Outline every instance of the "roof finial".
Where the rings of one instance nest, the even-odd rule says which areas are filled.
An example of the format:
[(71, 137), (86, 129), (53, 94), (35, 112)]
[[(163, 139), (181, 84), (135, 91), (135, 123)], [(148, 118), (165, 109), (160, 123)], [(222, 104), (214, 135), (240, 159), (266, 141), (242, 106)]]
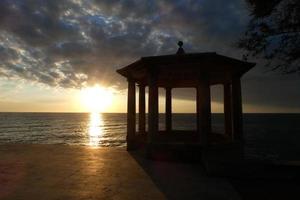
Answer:
[(179, 55), (181, 55), (185, 53), (184, 49), (182, 48), (183, 44), (183, 42), (182, 41), (178, 41), (178, 43), (177, 43), (179, 47), (176, 54)]

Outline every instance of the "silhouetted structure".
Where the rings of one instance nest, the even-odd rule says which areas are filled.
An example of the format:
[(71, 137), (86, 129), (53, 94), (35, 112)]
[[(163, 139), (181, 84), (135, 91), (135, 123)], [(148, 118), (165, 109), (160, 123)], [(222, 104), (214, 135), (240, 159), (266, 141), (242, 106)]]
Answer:
[[(128, 102), (127, 125), (127, 149), (132, 150), (140, 146), (140, 143), (146, 142), (148, 156), (158, 149), (166, 149), (172, 146), (180, 146), (184, 148), (195, 147), (199, 147), (202, 149), (218, 140), (216, 136), (211, 130), (211, 102), (210, 85), (223, 84), (224, 90), (225, 135), (230, 141), (242, 143), (243, 141), (241, 84), (240, 79), (242, 75), (252, 68), (255, 64), (212, 53), (192, 53), (186, 54), (182, 48), (183, 42), (178, 42), (179, 48), (176, 54), (170, 55), (143, 57), (135, 62), (121, 69), (117, 70), (117, 72), (128, 79)], [(193, 132), (175, 131), (172, 130), (172, 100), (171, 93), (172, 88), (196, 88), (197, 94), (197, 130)], [(159, 131), (158, 87), (164, 87), (166, 91), (165, 131)], [(145, 113), (145, 87), (149, 86), (148, 113), (148, 132), (146, 132), (145, 125), (146, 118)], [(139, 90), (139, 116), (138, 133), (136, 130), (136, 84), (138, 84)]]

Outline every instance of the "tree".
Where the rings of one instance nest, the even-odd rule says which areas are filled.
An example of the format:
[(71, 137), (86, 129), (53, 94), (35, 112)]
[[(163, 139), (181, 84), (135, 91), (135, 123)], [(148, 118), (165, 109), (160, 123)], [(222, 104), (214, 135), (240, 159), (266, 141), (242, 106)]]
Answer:
[(246, 31), (244, 36), (239, 40), (238, 45), (241, 48), (247, 50), (247, 54), (245, 55), (245, 59), (251, 56), (265, 59), (268, 67), (272, 70), (284, 73), (300, 73), (300, 0), (246, 0), (250, 8), (252, 17), (248, 25), (247, 31)]

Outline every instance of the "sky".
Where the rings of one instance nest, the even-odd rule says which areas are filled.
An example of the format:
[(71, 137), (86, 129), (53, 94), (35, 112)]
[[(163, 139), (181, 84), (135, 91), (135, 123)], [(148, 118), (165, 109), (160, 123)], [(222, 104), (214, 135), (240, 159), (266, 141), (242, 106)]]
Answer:
[[(113, 97), (110, 104), (102, 111), (107, 112), (126, 112), (126, 80), (114, 71), (133, 62), (143, 56), (174, 54), (177, 49), (177, 41), (183, 40), (186, 53), (201, 52), (214, 52), (240, 59), (245, 52), (236, 48), (236, 43), (246, 29), (249, 19), (249, 9), (244, 0), (151, 0), (145, 1), (135, 0), (0, 0), (0, 112), (84, 112), (88, 111), (81, 101), (83, 88), (92, 87), (96, 85), (113, 90)], [(274, 72), (269, 72), (260, 59), (252, 58), (248, 61), (257, 62), (257, 66), (242, 78), (243, 112), (300, 112), (300, 76), (296, 74), (284, 75)], [(195, 112), (195, 91), (190, 90), (174, 89), (173, 94), (173, 112)], [(222, 112), (222, 90), (221, 86), (212, 87), (212, 112)], [(160, 112), (164, 111), (163, 98), (163, 91), (160, 91)]]

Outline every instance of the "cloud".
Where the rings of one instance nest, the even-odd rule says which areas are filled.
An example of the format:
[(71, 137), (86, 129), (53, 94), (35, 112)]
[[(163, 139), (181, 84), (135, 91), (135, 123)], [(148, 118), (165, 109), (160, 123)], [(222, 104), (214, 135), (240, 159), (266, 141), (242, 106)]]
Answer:
[[(180, 0), (174, 1), (148, 1), (126, 0), (121, 1), (113, 0), (91, 0), (87, 1), (73, 0), (53, 0), (49, 1), (35, 0), (2, 0), (0, 4), (0, 36), (1, 40), (0, 47), (0, 76), (15, 77), (43, 83), (51, 86), (68, 87), (79, 87), (97, 82), (108, 85), (116, 85), (120, 80), (114, 69), (129, 63), (142, 56), (176, 52), (176, 40), (183, 39), (186, 43), (186, 47), (192, 51), (214, 49), (217, 45), (219, 50), (226, 48), (226, 41), (242, 29), (243, 24), (240, 20), (242, 15), (240, 11), (242, 6), (237, 0), (227, 1), (216, 0), (212, 1), (184, 1)], [(223, 41), (219, 39), (222, 34)]]

